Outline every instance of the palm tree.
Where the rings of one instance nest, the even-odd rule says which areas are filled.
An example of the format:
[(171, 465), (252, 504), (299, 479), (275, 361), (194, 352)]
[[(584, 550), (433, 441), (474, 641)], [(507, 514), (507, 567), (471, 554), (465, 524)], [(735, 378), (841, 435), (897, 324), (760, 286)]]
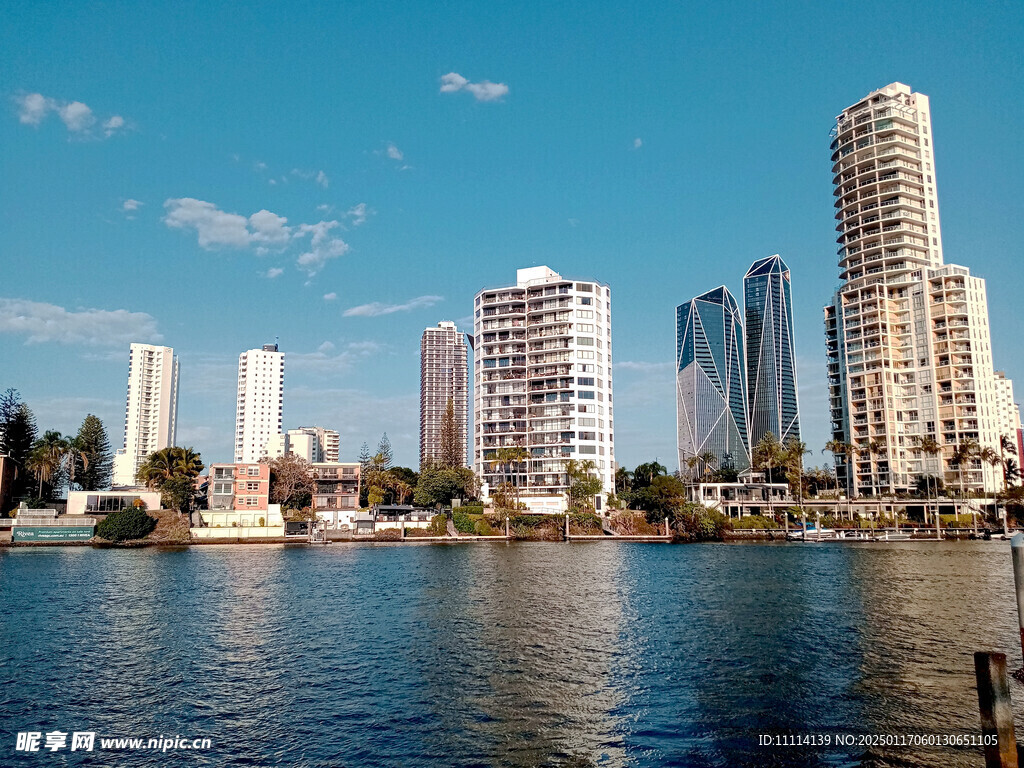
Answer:
[[(928, 456), (933, 457), (942, 453), (942, 445), (929, 435), (923, 437), (918, 435), (912, 438), (918, 450)], [(931, 497), (929, 484), (931, 479), (929, 475), (925, 475), (926, 483), (926, 498), (927, 506), (930, 506)], [(935, 482), (936, 496), (936, 507), (935, 514), (938, 515), (938, 488)]]
[[(506, 478), (515, 478), (512, 482), (515, 490), (516, 508), (518, 511), (519, 505), (519, 482), (521, 475), (521, 464), (527, 460), (530, 455), (528, 450), (520, 444), (516, 444), (499, 448), (496, 453), (496, 461), (507, 469), (506, 474)], [(511, 470), (515, 464), (515, 473)]]
[(151, 490), (162, 487), (166, 481), (176, 476), (195, 477), (205, 468), (199, 454), (191, 448), (186, 448), (171, 446), (156, 451), (148, 455), (137, 471), (137, 479), (143, 483)]
[(788, 472), (791, 478), (794, 474), (796, 479), (798, 498), (798, 505), (802, 514), (803, 510), (803, 456), (809, 452), (805, 443), (794, 436), (790, 436), (785, 443), (784, 461), (787, 466)]
[(1001, 462), (1003, 465), (1003, 490), (1005, 491), (1008, 487), (1008, 467), (1006, 462), (1009, 460), (1005, 455), (1007, 452), (1013, 456), (1017, 456), (1017, 447), (1016, 440), (1010, 437), (1004, 435), (1000, 437), (999, 448)]
[[(956, 445), (949, 461), (950, 465), (957, 468), (960, 490), (961, 505), (965, 498), (965, 491), (964, 466), (973, 460), (980, 450), (978, 443), (973, 438), (969, 438)], [(960, 508), (958, 505), (956, 513), (959, 524)]]
[[(767, 431), (755, 446), (752, 455), (752, 463), (755, 469), (766, 470), (767, 490), (768, 495), (769, 515), (774, 517), (772, 493), (772, 469), (783, 464), (785, 457), (784, 449), (773, 433)], [(784, 525), (788, 534), (788, 513), (785, 513)]]
[(710, 474), (709, 468), (717, 465), (718, 461), (717, 457), (711, 450), (703, 450), (696, 458), (699, 462), (701, 466), (701, 472), (702, 478), (706, 478), (708, 474)]
[[(999, 453), (990, 446), (985, 446), (979, 450), (977, 455), (981, 462), (989, 464), (995, 471), (995, 467), (1002, 465), (1002, 459)], [(996, 507), (996, 516), (998, 520), (998, 496), (997, 494)]]
[(68, 441), (57, 431), (49, 430), (38, 440), (33, 445), (26, 466), (35, 475), (39, 482), (39, 496), (42, 497), (44, 483), (48, 483), (59, 470), (63, 463), (65, 455), (68, 449)]
[(89, 457), (78, 437), (67, 439), (67, 446), (64, 456), (64, 460), (68, 474), (68, 490), (71, 491), (75, 481), (75, 469), (80, 461), (83, 471), (88, 470), (89, 462)]
[(848, 514), (852, 522), (852, 512), (850, 512), (850, 501), (852, 494), (851, 487), (851, 483), (853, 472), (852, 457), (856, 452), (856, 448), (852, 444), (836, 439), (831, 439), (825, 446), (821, 453), (829, 452), (833, 454), (834, 465), (838, 467), (838, 456), (843, 454), (845, 473)]

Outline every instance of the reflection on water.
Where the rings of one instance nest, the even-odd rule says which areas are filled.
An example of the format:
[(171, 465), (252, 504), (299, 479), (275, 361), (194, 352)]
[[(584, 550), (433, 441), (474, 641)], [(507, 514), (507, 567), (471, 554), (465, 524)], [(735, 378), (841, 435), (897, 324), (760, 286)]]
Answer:
[[(1003, 649), (1017, 667), (1019, 654), (1008, 547), (1000, 543), (653, 545), (596, 542), (568, 544), (243, 546), (128, 551), (54, 547), (0, 551), (0, 765), (31, 764), (43, 758), (13, 752), (18, 730), (94, 730), (104, 736), (210, 737), (213, 750), (187, 756), (194, 765), (795, 766), (976, 766), (981, 750), (960, 748), (760, 747), (759, 734), (978, 733), (972, 652)], [(118, 753), (101, 761), (119, 765), (153, 765), (144, 753)], [(47, 755), (54, 764), (79, 764), (80, 755)], [(1015, 709), (1024, 713), (1024, 688), (1014, 683)]]

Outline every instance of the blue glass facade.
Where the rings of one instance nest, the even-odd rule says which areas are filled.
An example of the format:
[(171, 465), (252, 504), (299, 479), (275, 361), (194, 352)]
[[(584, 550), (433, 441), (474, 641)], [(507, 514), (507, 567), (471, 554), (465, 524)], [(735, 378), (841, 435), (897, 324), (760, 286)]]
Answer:
[(723, 285), (676, 307), (677, 346), (676, 373), (677, 395), (677, 446), (680, 468), (686, 467), (688, 458), (709, 451), (715, 455), (718, 467), (732, 467), (741, 472), (750, 465), (746, 415), (747, 401), (743, 364), (744, 338), (739, 306), (730, 292)]
[(770, 432), (783, 442), (792, 437), (800, 440), (800, 430), (795, 357), (790, 271), (778, 254), (755, 262), (744, 277), (744, 305), (745, 311), (749, 446), (754, 447), (766, 433)]

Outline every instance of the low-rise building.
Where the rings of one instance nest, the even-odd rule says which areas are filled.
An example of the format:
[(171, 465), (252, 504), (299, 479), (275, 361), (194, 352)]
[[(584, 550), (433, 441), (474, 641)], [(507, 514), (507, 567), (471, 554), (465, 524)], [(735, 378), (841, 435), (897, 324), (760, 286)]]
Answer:
[(106, 514), (142, 504), (146, 510), (159, 510), (161, 506), (161, 494), (157, 491), (152, 491), (142, 488), (126, 488), (117, 490), (101, 491), (70, 491), (67, 496), (66, 515), (80, 515), (93, 513), (100, 514)]
[(318, 462), (311, 464), (310, 472), (314, 482), (313, 497), (313, 509), (321, 519), (327, 520), (332, 527), (337, 527), (341, 518), (350, 516), (359, 506), (360, 484), (360, 464), (356, 462)]
[(234, 463), (230, 464), (212, 464), (209, 471), (208, 490), (208, 510), (230, 510), (267, 511), (269, 503), (270, 469), (269, 464), (257, 463)]
[(699, 504), (733, 518), (751, 515), (768, 515), (780, 512), (794, 503), (786, 483), (745, 482), (733, 482), (729, 483), (696, 483), (687, 486), (688, 500)]
[(225, 538), (268, 538), (284, 536), (285, 530), (283, 515), (279, 504), (269, 504), (263, 509), (250, 508), (201, 510), (199, 514), (204, 525), (191, 528), (192, 538), (208, 539)]

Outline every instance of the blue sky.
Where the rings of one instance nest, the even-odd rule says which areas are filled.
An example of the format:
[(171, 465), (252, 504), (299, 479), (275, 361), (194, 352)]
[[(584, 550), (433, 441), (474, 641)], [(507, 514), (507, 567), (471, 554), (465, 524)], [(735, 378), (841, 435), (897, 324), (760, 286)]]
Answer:
[(1014, 329), (1024, 217), (1017, 187), (1023, 172), (1018, 132), (1024, 123), (1023, 10), (1017, 2), (628, 4), (483, 3), (38, 3), (15, 0), (0, 7), (0, 384), (19, 388), (42, 427), (74, 432), (87, 411), (103, 417), (114, 443), (120, 445), (129, 341), (157, 341), (174, 347), (182, 360), (178, 443), (194, 445), (208, 461), (230, 459), (237, 354), (278, 337), (286, 356), (285, 425), (318, 424), (340, 430), (346, 460), (387, 430), (401, 464), (417, 464), (419, 336), (441, 318), (468, 323), (473, 294), (483, 286), (510, 282), (517, 267), (546, 264), (566, 275), (598, 279), (612, 285), (617, 457), (627, 467), (656, 457), (674, 469), (673, 307), (723, 282), (739, 296), (743, 273), (754, 259), (779, 252), (793, 271), (803, 424), (817, 463), (827, 432), (821, 311), (837, 282), (828, 134), (836, 113), (873, 89), (899, 79), (931, 97), (945, 257), (988, 279), (996, 365), (1024, 384), (1024, 344)]

